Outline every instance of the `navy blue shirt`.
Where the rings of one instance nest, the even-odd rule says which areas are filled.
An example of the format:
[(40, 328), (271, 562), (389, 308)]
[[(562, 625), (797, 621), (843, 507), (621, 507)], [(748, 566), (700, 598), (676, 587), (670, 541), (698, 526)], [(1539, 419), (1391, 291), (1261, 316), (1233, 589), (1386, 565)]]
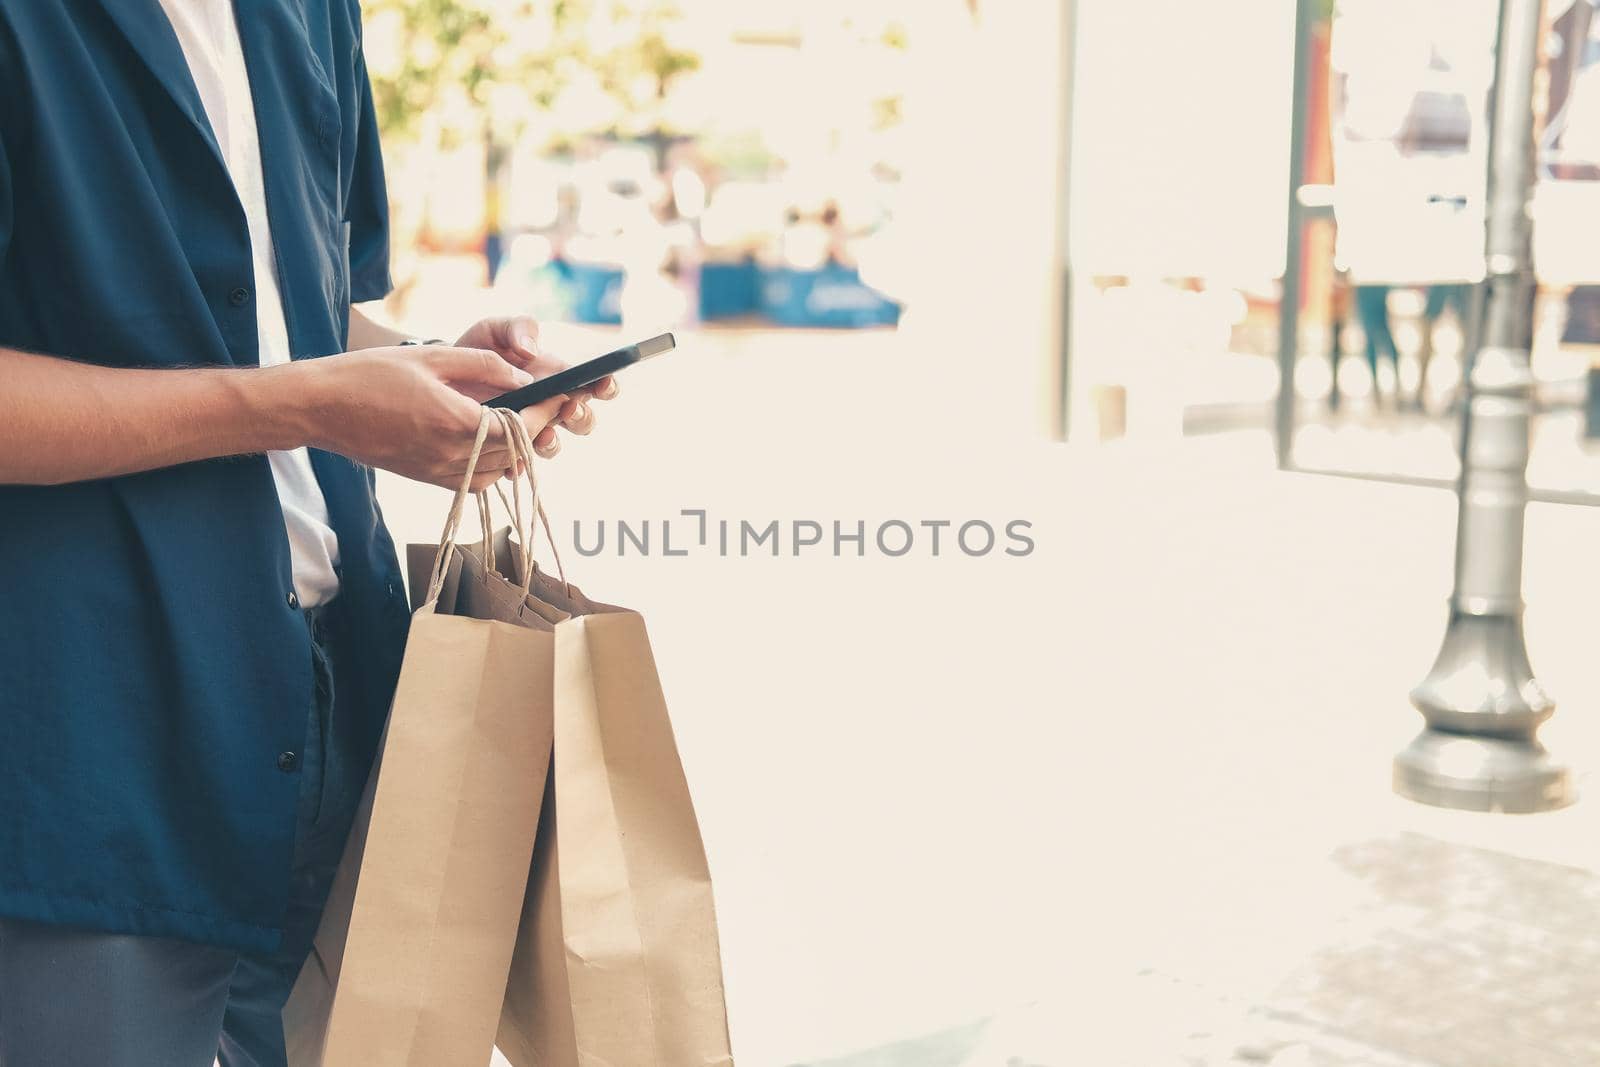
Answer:
[[(47, 487), (0, 486), (0, 915), (265, 951), (277, 944), (285, 908), (299, 776), (288, 754), (302, 749), (313, 684), (307, 629), (292, 596), (290, 550), (268, 461), (260, 455), (201, 462), (110, 479)], [(0, 0), (0, 345), (117, 367), (250, 366), (258, 362), (252, 262), (247, 223), (176, 38), (157, 0)], [(357, 0), (233, 0), (254, 99), (281, 293), (294, 359), (326, 356), (346, 347), (349, 305), (388, 292), (387, 204)], [(372, 472), (344, 458), (313, 450), (311, 459), (338, 538), (342, 572), (333, 637), (341, 664), (337, 713), (353, 726), (364, 759), (375, 749), (394, 684), (408, 619), (395, 554), (374, 499)]]

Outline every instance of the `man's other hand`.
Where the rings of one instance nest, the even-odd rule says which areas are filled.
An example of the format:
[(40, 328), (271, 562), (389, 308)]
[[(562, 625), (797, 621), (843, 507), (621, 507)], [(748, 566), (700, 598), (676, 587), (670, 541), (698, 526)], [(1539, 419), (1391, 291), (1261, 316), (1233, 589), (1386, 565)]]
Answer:
[[(532, 380), (541, 379), (566, 368), (568, 364), (545, 353), (538, 343), (538, 323), (530, 316), (483, 319), (471, 327), (456, 342), (462, 347), (494, 350), (508, 362), (532, 375)], [(619, 388), (612, 376), (608, 376), (570, 396), (554, 421), (573, 434), (586, 435), (592, 431), (595, 419), (590, 399), (610, 400), (618, 394)], [(550, 457), (560, 450), (560, 442), (552, 424), (536, 436), (535, 445), (541, 455)]]

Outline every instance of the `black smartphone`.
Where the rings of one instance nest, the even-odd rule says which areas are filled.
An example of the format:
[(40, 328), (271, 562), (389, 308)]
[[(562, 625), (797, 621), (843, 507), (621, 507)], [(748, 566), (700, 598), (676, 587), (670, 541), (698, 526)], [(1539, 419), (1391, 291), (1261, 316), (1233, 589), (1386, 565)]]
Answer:
[(486, 406), (520, 410), (562, 394), (569, 394), (637, 362), (671, 350), (676, 346), (672, 333), (664, 333), (573, 366), (523, 387), (497, 396), (485, 402)]

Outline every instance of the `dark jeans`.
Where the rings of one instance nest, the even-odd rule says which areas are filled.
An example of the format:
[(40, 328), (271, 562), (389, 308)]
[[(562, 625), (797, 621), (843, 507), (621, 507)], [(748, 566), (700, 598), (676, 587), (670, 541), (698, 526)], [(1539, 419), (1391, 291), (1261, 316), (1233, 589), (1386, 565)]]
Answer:
[(285, 1063), (281, 1010), (309, 950), (364, 782), (346, 760), (351, 746), (342, 743), (334, 698), (333, 673), (324, 626), (324, 608), (306, 612), (312, 640), (316, 685), (299, 772), (302, 776), (285, 935), (280, 950), (268, 955), (246, 955), (200, 944), (0, 919), (0, 1067), (210, 1067), (216, 1057), (224, 1067), (282, 1067)]
[(1380, 357), (1385, 358), (1398, 369), (1398, 350), (1390, 328), (1387, 303), (1390, 287), (1386, 285), (1357, 285), (1355, 289), (1357, 313), (1365, 339), (1365, 354), (1373, 379), (1375, 396)]

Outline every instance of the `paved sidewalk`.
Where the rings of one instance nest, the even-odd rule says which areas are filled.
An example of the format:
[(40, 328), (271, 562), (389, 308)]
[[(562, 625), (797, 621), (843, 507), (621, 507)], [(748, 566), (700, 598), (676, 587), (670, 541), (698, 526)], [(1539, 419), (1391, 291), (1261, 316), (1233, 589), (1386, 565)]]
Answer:
[[(1321, 931), (1322, 939), (1264, 999), (1239, 999), (1208, 983), (1207, 976), (1141, 971), (1134, 979), (1112, 977), (1092, 1004), (1037, 1004), (915, 1040), (819, 1063), (815, 1067), (1045, 1067), (1082, 1063), (1158, 1067), (1271, 1064), (1280, 1067), (1503, 1067), (1507, 1065), (1582, 1065), (1600, 1062), (1600, 1028), (1594, 1017), (1600, 982), (1600, 882), (1589, 872), (1462, 846), (1419, 835), (1403, 834), (1340, 848), (1330, 858), (1333, 868), (1359, 881), (1370, 895)], [(1130, 1025), (1124, 1035), (1073, 1036), (1075, 1013), (1117, 1011)]]
[[(1065, 913), (1059, 988), (1030, 1005), (990, 1015), (981, 1041), (961, 1029), (922, 1045), (824, 1061), (830, 1067), (895, 1067), (941, 1063), (932, 1048), (949, 1047), (957, 1067), (1268, 1064), (1290, 1067), (1562, 1067), (1600, 1064), (1600, 885), (1595, 799), (1551, 816), (1499, 817), (1432, 811), (1389, 796), (1386, 760), (1418, 724), (1403, 696), (1427, 667), (1442, 629), (1451, 519), (1448, 494), (1305, 476), (1240, 475), (1240, 457), (1193, 444), (1177, 450), (1177, 470), (1141, 481), (1160, 503), (1104, 499), (1092, 524), (1117, 546), (1119, 562), (1098, 561), (1099, 621), (1131, 643), (1081, 634), (1123, 668), (1111, 694), (1062, 707), (1085, 716), (1063, 755), (1063, 841), (1077, 876), (1057, 902)], [(1529, 527), (1529, 640), (1535, 665), (1560, 702), (1547, 741), (1585, 773), (1598, 753), (1591, 622), (1596, 582), (1594, 509), (1533, 507)]]

